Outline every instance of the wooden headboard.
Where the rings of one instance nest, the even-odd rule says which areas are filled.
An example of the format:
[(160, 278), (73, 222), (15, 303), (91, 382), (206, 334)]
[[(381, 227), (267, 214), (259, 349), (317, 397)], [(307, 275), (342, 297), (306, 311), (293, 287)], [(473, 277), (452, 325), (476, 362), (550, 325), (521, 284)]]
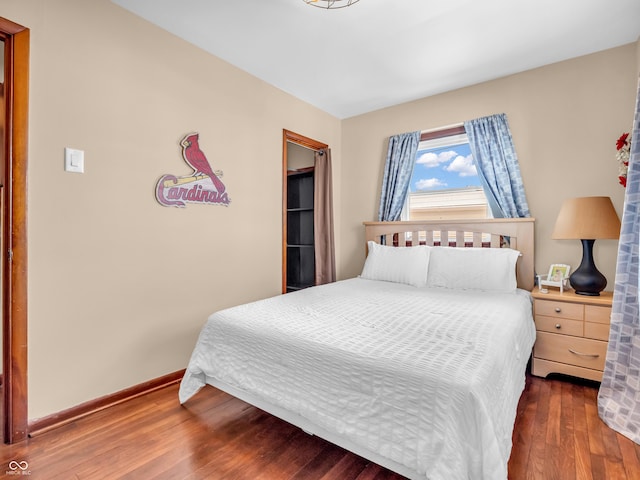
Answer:
[(478, 247), (497, 248), (508, 247), (520, 251), (522, 256), (518, 260), (516, 272), (518, 287), (527, 290), (532, 290), (535, 282), (534, 261), (534, 228), (535, 218), (510, 218), (505, 219), (456, 220), (434, 221), (363, 222), (365, 228), (366, 242), (371, 241), (397, 246), (410, 246), (419, 244), (433, 246), (446, 245), (454, 247)]

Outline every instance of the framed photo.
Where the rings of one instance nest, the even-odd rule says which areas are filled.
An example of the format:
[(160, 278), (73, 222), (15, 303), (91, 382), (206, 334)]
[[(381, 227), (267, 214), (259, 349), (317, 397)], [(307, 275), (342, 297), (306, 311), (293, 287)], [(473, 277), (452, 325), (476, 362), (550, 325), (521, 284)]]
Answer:
[(552, 264), (547, 275), (538, 275), (537, 277), (539, 286), (541, 293), (547, 293), (548, 291), (546, 287), (555, 287), (559, 288), (561, 293), (563, 292), (565, 287), (567, 284), (571, 268), (569, 265), (563, 264)]
[(564, 264), (552, 264), (550, 267), (549, 272), (547, 276), (547, 281), (554, 282), (561, 282), (565, 279), (569, 277), (571, 266)]

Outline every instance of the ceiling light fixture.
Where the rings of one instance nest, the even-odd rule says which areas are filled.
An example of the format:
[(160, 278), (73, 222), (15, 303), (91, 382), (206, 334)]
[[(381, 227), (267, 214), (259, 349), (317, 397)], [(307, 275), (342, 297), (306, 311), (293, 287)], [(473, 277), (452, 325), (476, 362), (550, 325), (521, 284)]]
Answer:
[(360, 0), (303, 0), (306, 4), (311, 5), (315, 7), (326, 9), (335, 9), (347, 7), (354, 4)]

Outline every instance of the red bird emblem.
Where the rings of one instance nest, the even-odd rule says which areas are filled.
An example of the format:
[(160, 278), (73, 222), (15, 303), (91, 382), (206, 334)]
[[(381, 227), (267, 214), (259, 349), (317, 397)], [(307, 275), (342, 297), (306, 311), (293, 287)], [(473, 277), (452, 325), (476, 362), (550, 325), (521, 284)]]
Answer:
[(210, 164), (205, 155), (200, 148), (198, 143), (199, 133), (193, 133), (188, 135), (181, 141), (181, 145), (183, 148), (183, 157), (186, 163), (194, 169), (194, 177), (204, 173), (210, 178), (217, 192), (220, 194), (224, 193), (226, 188), (211, 167)]

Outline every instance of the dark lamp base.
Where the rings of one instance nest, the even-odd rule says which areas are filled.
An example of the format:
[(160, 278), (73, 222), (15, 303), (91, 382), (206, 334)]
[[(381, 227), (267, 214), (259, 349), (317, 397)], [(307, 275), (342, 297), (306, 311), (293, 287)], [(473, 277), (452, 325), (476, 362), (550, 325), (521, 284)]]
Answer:
[(579, 295), (588, 296), (600, 296), (600, 293), (598, 292), (593, 292), (577, 291), (576, 289), (575, 294)]
[(574, 289), (576, 294), (588, 296), (599, 296), (601, 291), (606, 287), (607, 281), (603, 274), (597, 269), (593, 261), (593, 245), (595, 240), (581, 240), (583, 247), (583, 257), (580, 265), (569, 278), (571, 285)]

